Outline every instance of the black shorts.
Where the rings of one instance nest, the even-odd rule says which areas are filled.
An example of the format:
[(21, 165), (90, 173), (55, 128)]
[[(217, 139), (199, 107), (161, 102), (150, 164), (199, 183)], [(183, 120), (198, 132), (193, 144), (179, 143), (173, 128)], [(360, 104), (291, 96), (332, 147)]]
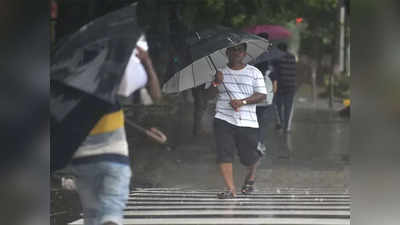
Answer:
[(257, 136), (258, 128), (240, 127), (231, 124), (225, 121), (214, 118), (214, 131), (216, 143), (217, 163), (229, 163), (233, 162), (234, 154), (237, 151), (241, 163), (246, 166), (250, 166), (255, 164), (259, 160), (260, 156), (257, 150)]

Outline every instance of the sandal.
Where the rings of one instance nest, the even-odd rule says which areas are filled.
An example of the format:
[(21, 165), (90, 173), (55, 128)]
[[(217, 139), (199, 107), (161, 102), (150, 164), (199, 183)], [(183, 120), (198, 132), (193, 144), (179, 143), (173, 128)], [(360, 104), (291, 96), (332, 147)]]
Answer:
[(235, 195), (231, 192), (233, 191), (224, 191), (226, 192), (221, 192), (217, 194), (217, 198), (220, 199), (231, 199), (235, 198)]
[(254, 191), (254, 181), (245, 181), (245, 183), (242, 188), (241, 191), (244, 194), (249, 194)]

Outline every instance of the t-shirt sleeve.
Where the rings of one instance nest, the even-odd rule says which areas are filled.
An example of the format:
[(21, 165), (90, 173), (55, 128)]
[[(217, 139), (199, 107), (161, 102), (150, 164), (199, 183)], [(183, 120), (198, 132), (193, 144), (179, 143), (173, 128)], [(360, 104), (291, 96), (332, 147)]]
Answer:
[(264, 78), (261, 72), (257, 69), (255, 70), (254, 71), (254, 82), (253, 84), (254, 88), (254, 92), (262, 93), (263, 94), (267, 94)]

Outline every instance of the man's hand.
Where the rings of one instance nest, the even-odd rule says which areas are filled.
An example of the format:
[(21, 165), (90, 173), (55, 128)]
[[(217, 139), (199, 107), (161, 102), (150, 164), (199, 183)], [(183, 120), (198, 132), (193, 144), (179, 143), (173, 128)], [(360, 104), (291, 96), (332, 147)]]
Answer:
[(153, 100), (157, 101), (161, 99), (161, 93), (159, 81), (156, 73), (154, 68), (152, 64), (152, 60), (148, 54), (148, 52), (137, 46), (136, 47), (137, 52), (136, 55), (140, 60), (148, 76), (148, 85), (150, 93), (151, 96)]
[(136, 55), (140, 60), (142, 64), (149, 63), (147, 62), (151, 61), (149, 56), (147, 52), (148, 51), (146, 51), (141, 48), (137, 46), (136, 47), (137, 52)]
[(223, 81), (223, 75), (221, 71), (217, 71), (215, 77), (215, 81), (217, 84), (221, 84)]
[(233, 98), (230, 102), (230, 104), (235, 111), (238, 111), (239, 107), (243, 106), (243, 104), (242, 100), (234, 99)]

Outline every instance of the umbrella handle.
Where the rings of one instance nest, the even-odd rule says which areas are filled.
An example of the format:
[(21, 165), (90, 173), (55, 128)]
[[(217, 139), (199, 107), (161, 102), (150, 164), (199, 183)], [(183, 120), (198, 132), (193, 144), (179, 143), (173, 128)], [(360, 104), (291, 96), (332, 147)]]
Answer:
[(165, 144), (167, 140), (167, 138), (162, 132), (155, 128), (146, 129), (129, 120), (125, 118), (125, 122), (132, 127), (141, 132), (152, 138), (154, 140), (161, 144)]
[(167, 138), (162, 132), (155, 128), (151, 128), (148, 130), (146, 130), (146, 134), (150, 137), (153, 138), (153, 139), (161, 144), (164, 144), (167, 140)]

